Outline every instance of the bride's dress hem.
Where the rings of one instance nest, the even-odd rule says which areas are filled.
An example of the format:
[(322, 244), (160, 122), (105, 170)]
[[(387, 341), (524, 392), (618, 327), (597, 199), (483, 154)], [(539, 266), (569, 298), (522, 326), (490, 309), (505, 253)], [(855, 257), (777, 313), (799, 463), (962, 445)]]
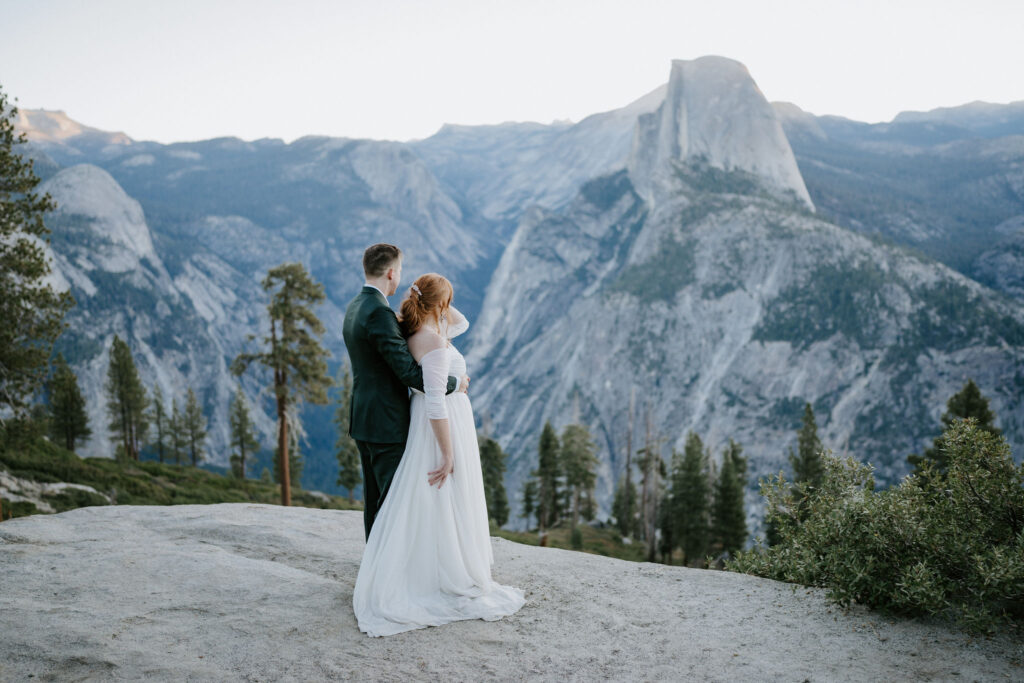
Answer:
[[(476, 619), (494, 621), (516, 613), (526, 602), (524, 590), (495, 582), (490, 575), (493, 555), (474, 416), (468, 394), (457, 392), (444, 397), (456, 466), (440, 489), (428, 485), (428, 473), (441, 463), (441, 453), (427, 415), (424, 394), (414, 393), (410, 407), (410, 425), (406, 449), (394, 475), (389, 492), (374, 521), (356, 579), (352, 602), (360, 631), (374, 638), (457, 621)], [(450, 346), (450, 374), (465, 375), (464, 358)], [(436, 382), (447, 381), (448, 370)]]

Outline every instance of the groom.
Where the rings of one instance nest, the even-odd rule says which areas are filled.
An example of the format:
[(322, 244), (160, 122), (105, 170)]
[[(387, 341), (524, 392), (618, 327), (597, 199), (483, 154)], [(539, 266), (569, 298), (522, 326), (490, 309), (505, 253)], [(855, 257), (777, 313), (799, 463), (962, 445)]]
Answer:
[[(408, 386), (423, 391), (422, 369), (412, 356), (400, 331), (397, 319), (386, 298), (396, 292), (401, 278), (402, 252), (398, 247), (388, 244), (375, 244), (364, 251), (363, 266), (366, 282), (361, 291), (347, 306), (343, 327), (343, 335), (352, 367), (353, 377), (349, 434), (355, 441), (361, 457), (363, 477), (365, 535), (368, 539), (376, 515), (382, 505), (404, 450), (410, 422)], [(458, 386), (460, 391), (467, 391), (469, 379), (449, 377), (447, 393), (452, 393)]]

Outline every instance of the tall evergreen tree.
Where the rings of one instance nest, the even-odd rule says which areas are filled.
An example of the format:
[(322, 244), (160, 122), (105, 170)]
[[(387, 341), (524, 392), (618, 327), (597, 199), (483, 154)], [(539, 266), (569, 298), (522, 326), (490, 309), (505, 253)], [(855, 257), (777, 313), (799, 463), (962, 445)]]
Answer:
[[(808, 487), (809, 495), (813, 495), (820, 485), (824, 470), (822, 455), (823, 447), (817, 433), (817, 427), (812, 405), (806, 401), (801, 427), (798, 431), (798, 448), (796, 454), (791, 447), (787, 456), (793, 470), (793, 484), (803, 484)], [(778, 531), (773, 521), (769, 518), (766, 525), (766, 541), (768, 545), (775, 545), (780, 541)], [(798, 495), (795, 498), (796, 509), (794, 513), (802, 520), (806, 506), (804, 498)]]
[(636, 521), (637, 495), (636, 488), (629, 477), (623, 475), (620, 479), (614, 493), (612, 512), (615, 525), (620, 535), (624, 538), (631, 538), (636, 534), (637, 520)]
[(188, 442), (184, 416), (178, 406), (176, 397), (172, 397), (172, 409), (168, 424), (168, 435), (169, 457), (172, 458), (176, 465), (180, 465), (187, 454)]
[(546, 422), (542, 431), (539, 443), (539, 455), (536, 476), (538, 480), (538, 495), (537, 508), (538, 526), (542, 532), (551, 527), (558, 521), (561, 499), (559, 487), (560, 471), (559, 463), (560, 447), (558, 436), (550, 422)]
[(352, 394), (352, 377), (346, 365), (339, 370), (339, 375), (336, 383), (341, 390), (334, 420), (339, 434), (335, 445), (336, 455), (339, 467), (339, 475), (337, 484), (345, 488), (348, 493), (348, 499), (350, 503), (354, 503), (354, 489), (362, 483), (361, 459), (355, 442), (349, 434)]
[(983, 395), (973, 379), (968, 379), (964, 386), (947, 401), (946, 412), (941, 416), (942, 433), (934, 439), (932, 447), (926, 449), (923, 455), (909, 455), (908, 460), (914, 467), (913, 474), (919, 475), (923, 473), (925, 463), (930, 463), (938, 473), (946, 473), (948, 461), (943, 435), (955, 420), (970, 417), (977, 419), (979, 428), (998, 437), (1002, 431), (994, 426), (995, 414), (989, 407), (989, 400)]
[(712, 543), (717, 550), (732, 556), (745, 544), (748, 535), (745, 516), (744, 495), (746, 487), (747, 461), (742, 455), (742, 446), (731, 439), (723, 453), (721, 470), (719, 472), (715, 487), (713, 509)]
[(536, 504), (538, 495), (537, 486), (537, 480), (531, 476), (523, 482), (522, 491), (522, 506), (521, 517), (525, 519), (527, 528), (531, 527), (530, 520), (536, 510)]
[(593, 498), (593, 490), (596, 484), (597, 448), (586, 426), (578, 423), (567, 425), (563, 430), (561, 440), (560, 459), (565, 477), (565, 484), (570, 496), (571, 528), (575, 530), (582, 510), (586, 516), (587, 501)]
[[(287, 432), (289, 441), (288, 448), (289, 457), (287, 458), (288, 468), (288, 479), (292, 488), (301, 489), (301, 476), (304, 464), (300, 444), (300, 427), (292, 418)], [(282, 475), (281, 465), (283, 460), (280, 456), (279, 450), (275, 450), (273, 478), (275, 483), (282, 485)]]
[(74, 452), (76, 443), (91, 436), (91, 431), (88, 425), (88, 418), (85, 408), (85, 401), (78, 384), (77, 377), (59, 352), (55, 361), (54, 374), (49, 383), (49, 423), (51, 436), (68, 450)]
[(680, 546), (682, 527), (681, 521), (683, 513), (683, 484), (684, 464), (683, 453), (673, 447), (668, 472), (668, 486), (659, 517), (658, 522), (661, 537), (660, 541), (661, 551), (666, 563), (670, 563), (671, 556), (675, 549)]
[(646, 414), (646, 426), (644, 446), (638, 453), (641, 457), (639, 464), (642, 476), (641, 483), (641, 500), (640, 511), (642, 536), (646, 543), (648, 561), (655, 562), (657, 550), (657, 532), (664, 489), (663, 480), (668, 473), (660, 450), (665, 440), (654, 432), (651, 407), (648, 403)]
[(164, 463), (168, 452), (169, 424), (169, 417), (166, 410), (165, 400), (160, 385), (156, 384), (153, 390), (153, 395), (148, 417), (150, 422), (154, 427), (155, 437), (153, 444), (157, 452), (159, 462)]
[(148, 403), (145, 388), (140, 379), (128, 345), (115, 334), (111, 348), (106, 384), (107, 406), (111, 419), (108, 427), (120, 442), (126, 458), (138, 461), (140, 443), (145, 437), (148, 427), (147, 407)]
[(688, 565), (703, 559), (707, 550), (710, 519), (709, 457), (699, 436), (691, 431), (687, 437), (681, 461), (673, 479), (671, 488), (674, 526), (679, 545), (683, 552), (683, 562)]
[(281, 485), (282, 505), (290, 505), (291, 469), (288, 465), (289, 447), (292, 442), (288, 435), (288, 416), (290, 407), (302, 398), (320, 406), (328, 402), (327, 390), (331, 383), (325, 362), (330, 353), (321, 346), (319, 339), (324, 334), (324, 326), (310, 308), (325, 299), (323, 285), (312, 280), (302, 263), (287, 263), (271, 269), (262, 284), (265, 291), (272, 293), (268, 309), (271, 334), (263, 339), (265, 350), (258, 353), (241, 353), (232, 364), (232, 372), (240, 376), (252, 362), (259, 362), (273, 372), (272, 384), (277, 404), (278, 432), (277, 457), (282, 461), (276, 465), (282, 474)]
[(48, 194), (40, 196), (34, 190), (39, 182), (31, 160), (26, 160), (17, 146), (26, 143), (25, 133), (15, 134), (13, 127), (18, 109), (10, 104), (5, 93), (0, 89), (0, 322), (0, 416), (5, 406), (22, 418), (26, 413), (32, 396), (44, 385), (53, 344), (66, 326), (62, 317), (75, 304), (70, 292), (56, 292), (46, 280), (52, 269), (46, 257), (49, 231), (44, 224), (44, 215), (57, 207)]
[(798, 452), (794, 454), (791, 448), (788, 457), (794, 472), (794, 483), (805, 482), (815, 490), (819, 487), (824, 471), (824, 467), (821, 454), (822, 444), (818, 436), (814, 412), (811, 403), (806, 402), (801, 428), (798, 432)]
[(627, 423), (624, 473), (614, 493), (613, 506), (613, 515), (620, 534), (624, 538), (631, 538), (636, 535), (638, 530), (637, 509), (638, 502), (636, 488), (632, 479), (633, 457), (633, 441), (635, 406), (635, 389), (631, 389)]
[(480, 437), (479, 450), (488, 515), (500, 528), (508, 521), (509, 511), (508, 501), (504, 483), (505, 466), (506, 455), (497, 441), (488, 437)]
[(240, 386), (238, 386), (229, 409), (229, 424), (232, 446), (235, 452), (229, 457), (233, 475), (239, 479), (246, 479), (247, 455), (253, 454), (258, 450), (260, 445), (255, 425), (251, 419), (248, 402)]
[(207, 423), (196, 395), (190, 386), (187, 392), (186, 404), (184, 414), (184, 429), (192, 466), (196, 466), (204, 459), (206, 431)]

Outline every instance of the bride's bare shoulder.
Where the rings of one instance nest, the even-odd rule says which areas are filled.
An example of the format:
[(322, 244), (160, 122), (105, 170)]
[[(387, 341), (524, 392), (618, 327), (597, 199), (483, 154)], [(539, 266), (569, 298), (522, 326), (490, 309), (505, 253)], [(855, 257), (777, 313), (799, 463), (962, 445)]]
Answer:
[(422, 327), (407, 339), (411, 354), (418, 363), (423, 356), (432, 351), (446, 346), (445, 340), (436, 332), (425, 327)]

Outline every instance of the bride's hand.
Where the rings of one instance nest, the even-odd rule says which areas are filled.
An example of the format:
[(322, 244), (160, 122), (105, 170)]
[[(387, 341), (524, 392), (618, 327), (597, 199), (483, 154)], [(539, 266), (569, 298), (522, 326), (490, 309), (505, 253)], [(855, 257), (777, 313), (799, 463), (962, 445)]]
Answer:
[(428, 482), (430, 486), (436, 485), (440, 489), (448, 476), (453, 473), (454, 465), (454, 460), (453, 456), (446, 454), (443, 458), (441, 467), (428, 473)]

